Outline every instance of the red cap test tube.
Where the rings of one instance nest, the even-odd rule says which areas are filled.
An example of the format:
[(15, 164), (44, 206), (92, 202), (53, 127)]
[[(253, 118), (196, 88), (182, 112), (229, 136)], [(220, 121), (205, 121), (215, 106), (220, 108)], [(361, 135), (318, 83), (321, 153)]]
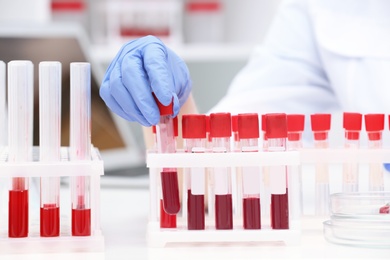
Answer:
[[(61, 159), (60, 154), (61, 142), (60, 144), (61, 136), (61, 62), (47, 62), (39, 63), (39, 89), (40, 137), (40, 162), (59, 162)], [(43, 237), (52, 237), (59, 236), (60, 232), (60, 207), (59, 203), (60, 195), (60, 176), (56, 177), (41, 177), (40, 219), (40, 235)]]
[[(243, 196), (242, 200), (243, 212), (243, 225), (244, 229), (260, 229), (261, 225), (260, 180), (260, 170), (258, 166), (251, 167), (242, 167), (241, 171), (242, 175), (242, 190)], [(246, 114), (239, 114), (238, 116), (237, 127), (241, 152), (258, 152), (259, 148), (258, 139), (259, 141), (259, 121), (258, 114), (254, 113), (250, 113)]]
[[(85, 62), (72, 62), (70, 65), (70, 125), (70, 149), (69, 153), (71, 161), (91, 160), (91, 73), (90, 64)], [(91, 236), (91, 188), (91, 176), (76, 176), (71, 178), (71, 198), (72, 220), (72, 236)]]
[[(289, 229), (289, 206), (288, 199), (287, 174), (287, 169), (285, 165), (269, 166), (271, 200), (271, 227), (274, 229)], [(287, 125), (287, 118), (285, 113), (281, 113), (266, 114), (266, 129), (268, 145), (268, 152), (282, 152), (286, 151)]]
[[(365, 128), (367, 133), (368, 139), (368, 149), (382, 149), (382, 132), (384, 129), (384, 114), (365, 114), (364, 116)], [(384, 186), (383, 165), (380, 163), (369, 163), (369, 191), (384, 191)]]
[[(324, 216), (329, 214), (330, 197), (329, 186), (329, 175), (328, 164), (324, 163), (317, 163), (315, 166), (315, 215)], [(314, 139), (314, 147), (317, 149), (328, 149), (329, 147), (328, 134), (330, 130), (331, 126), (331, 114), (319, 114), (311, 114), (311, 128), (313, 133)]]
[[(176, 146), (174, 120), (172, 116), (173, 112), (173, 102), (166, 106), (159, 102), (155, 95), (154, 97), (160, 112), (160, 120), (156, 127), (157, 149), (158, 153), (176, 153)], [(161, 183), (163, 206), (164, 211), (168, 214), (173, 215), (177, 214), (180, 210), (180, 204), (179, 191), (177, 169), (175, 168), (163, 168), (161, 174)]]
[[(345, 130), (345, 141), (344, 145), (345, 149), (358, 149), (360, 145), (359, 146), (360, 133), (362, 125), (362, 113), (345, 112), (343, 114), (343, 126)], [(343, 192), (356, 192), (359, 190), (358, 183), (358, 172), (359, 174), (358, 162), (352, 162), (343, 164)]]
[[(203, 167), (194, 167), (190, 168), (186, 168), (186, 175), (187, 198), (187, 226), (189, 230), (200, 230), (205, 229), (205, 208), (204, 204), (205, 194), (205, 179), (206, 169)], [(198, 114), (191, 114), (189, 115), (183, 115), (182, 120), (182, 135), (184, 143), (184, 150), (188, 153), (204, 153), (206, 150), (206, 116)]]
[[(33, 99), (34, 95), (33, 86), (33, 62), (21, 60), (19, 61), (10, 61), (8, 64), (8, 101), (9, 123), (8, 128), (9, 137), (8, 142), (9, 148), (8, 161), (14, 163), (24, 163), (32, 160), (32, 156), (33, 112)], [(27, 237), (29, 224), (28, 222), (29, 216), (29, 185), (28, 178), (24, 177), (13, 177), (11, 180), (11, 188), (9, 191), (9, 198), (8, 237)]]
[[(216, 229), (233, 229), (232, 197), (231, 188), (231, 173), (229, 167), (215, 167), (213, 168), (215, 203), (215, 223)], [(230, 152), (230, 140), (232, 132), (231, 129), (231, 113), (212, 113), (210, 116), (210, 133), (212, 140), (212, 153), (223, 153)]]

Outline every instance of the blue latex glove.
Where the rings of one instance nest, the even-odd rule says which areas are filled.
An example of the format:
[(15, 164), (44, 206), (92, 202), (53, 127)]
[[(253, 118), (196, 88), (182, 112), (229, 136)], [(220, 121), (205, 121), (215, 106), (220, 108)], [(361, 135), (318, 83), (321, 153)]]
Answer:
[(149, 126), (156, 125), (159, 121), (160, 116), (158, 107), (151, 93), (154, 92), (158, 100), (165, 106), (169, 105), (173, 101), (174, 116), (177, 115), (181, 107), (187, 99), (191, 90), (191, 82), (188, 69), (184, 61), (168, 48), (157, 38), (153, 36), (147, 36), (129, 42), (123, 46), (108, 68), (104, 77), (100, 90), (100, 95), (107, 105), (112, 111), (128, 121), (135, 121), (145, 126)]

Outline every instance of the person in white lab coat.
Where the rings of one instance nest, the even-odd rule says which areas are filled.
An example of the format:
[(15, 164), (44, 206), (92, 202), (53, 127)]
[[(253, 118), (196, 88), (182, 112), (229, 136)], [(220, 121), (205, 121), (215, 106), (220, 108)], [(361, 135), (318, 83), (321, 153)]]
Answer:
[[(290, 0), (282, 3), (264, 43), (256, 47), (248, 63), (234, 79), (226, 95), (212, 110), (235, 113), (252, 112), (265, 113), (274, 112), (305, 113), (345, 111), (390, 113), (390, 14), (390, 1), (386, 0)], [(162, 104), (167, 105), (174, 99), (174, 112), (191, 113), (196, 112), (196, 106), (190, 94), (191, 82), (186, 64), (157, 38), (149, 36), (126, 43), (108, 68), (100, 90), (101, 97), (113, 111), (127, 120), (136, 121), (145, 126), (150, 126), (158, 123), (159, 113), (151, 93), (153, 91)]]

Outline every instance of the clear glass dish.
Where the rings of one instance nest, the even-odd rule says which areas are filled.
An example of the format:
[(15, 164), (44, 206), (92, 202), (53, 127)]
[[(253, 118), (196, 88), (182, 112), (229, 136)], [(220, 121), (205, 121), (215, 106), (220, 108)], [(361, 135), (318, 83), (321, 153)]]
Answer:
[(371, 192), (361, 193), (355, 192), (357, 193), (336, 193), (331, 195), (331, 203), (330, 207), (332, 215), (343, 216), (358, 217), (383, 218), (383, 215), (387, 215), (390, 217), (389, 211), (390, 205), (390, 192)]

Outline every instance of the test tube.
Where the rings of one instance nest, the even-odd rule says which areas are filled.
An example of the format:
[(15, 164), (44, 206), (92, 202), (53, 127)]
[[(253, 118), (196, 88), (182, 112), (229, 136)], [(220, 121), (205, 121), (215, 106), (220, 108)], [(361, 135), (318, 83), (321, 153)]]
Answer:
[[(243, 210), (243, 225), (244, 229), (261, 229), (260, 188), (260, 169), (256, 166), (247, 166), (242, 168), (242, 192), (243, 196), (242, 200)], [(239, 114), (238, 117), (237, 127), (241, 152), (258, 152), (259, 148), (258, 140), (259, 138), (259, 123), (258, 114), (254, 113), (250, 113), (246, 114)]]
[[(204, 203), (205, 191), (205, 167), (193, 167), (191, 168), (186, 168), (187, 204), (187, 226), (189, 230), (200, 230), (205, 229), (205, 207)], [(182, 135), (184, 142), (184, 150), (188, 153), (204, 153), (206, 150), (206, 115), (192, 114), (190, 115), (183, 115), (182, 120)]]
[(232, 128), (233, 142), (233, 151), (239, 151), (240, 149), (239, 145), (240, 145), (239, 135), (238, 134), (238, 115), (231, 115)]
[[(296, 151), (303, 148), (302, 138), (302, 134), (304, 130), (305, 120), (305, 114), (287, 114), (287, 150), (292, 151)], [(302, 183), (301, 166), (288, 166), (288, 176), (292, 176), (293, 172), (296, 171), (299, 185), (303, 184)], [(299, 197), (300, 203), (299, 214), (303, 214), (303, 193), (301, 189)]]
[[(9, 150), (8, 161), (12, 163), (24, 163), (32, 160), (32, 144), (33, 122), (33, 63), (30, 61), (24, 61), (10, 61), (8, 64), (8, 85), (9, 139)], [(11, 181), (11, 188), (9, 192), (9, 220), (8, 233), (9, 237), (28, 237), (29, 199), (29, 179), (26, 177), (13, 177)]]
[[(262, 182), (263, 186), (262, 193), (262, 202), (263, 200), (262, 206), (262, 215), (265, 216), (269, 216), (270, 214), (271, 195), (270, 190), (269, 171), (269, 167), (267, 166), (263, 166), (262, 169)], [(268, 150), (268, 143), (266, 131), (266, 114), (262, 114), (261, 117), (261, 121), (262, 141), (262, 151), (265, 152)]]
[[(214, 167), (213, 170), (215, 203), (215, 223), (216, 229), (233, 229), (232, 199), (231, 186), (231, 171), (229, 167)], [(231, 129), (231, 113), (212, 113), (210, 116), (210, 133), (212, 140), (212, 153), (223, 153), (230, 152), (230, 140), (232, 132)]]
[[(91, 77), (90, 63), (82, 62), (73, 62), (70, 65), (70, 146), (69, 156), (71, 161), (90, 160), (91, 156)], [(71, 197), (72, 219), (72, 236), (91, 236), (91, 230), (90, 181), (91, 176), (85, 176), (81, 173), (79, 176), (71, 177)]]
[[(384, 114), (366, 114), (364, 116), (365, 126), (368, 137), (368, 149), (382, 149), (382, 132), (384, 128)], [(369, 191), (384, 191), (384, 184), (383, 167), (381, 163), (369, 163)]]
[[(60, 162), (61, 132), (61, 62), (50, 62), (48, 61), (39, 63), (39, 90), (40, 136), (40, 162)], [(41, 177), (40, 200), (40, 236), (45, 237), (52, 237), (59, 236), (60, 230), (60, 206), (59, 202), (60, 190), (60, 177)]]
[[(287, 170), (285, 165), (269, 166), (271, 201), (271, 227), (274, 229), (289, 229), (289, 205), (288, 201)], [(286, 151), (287, 125), (287, 121), (286, 114), (281, 113), (266, 114), (266, 129), (268, 144), (268, 152), (282, 152)]]
[[(173, 110), (173, 101), (167, 107), (162, 104), (155, 98), (157, 104), (160, 112), (160, 121), (156, 126), (157, 148), (157, 153), (176, 153), (176, 146), (174, 124), (174, 119), (172, 118)], [(167, 214), (173, 215), (178, 213), (180, 210), (180, 204), (179, 191), (177, 169), (175, 168), (163, 168), (160, 175), (161, 177), (161, 184), (162, 192), (163, 208)]]
[(7, 123), (7, 118), (6, 97), (6, 65), (4, 61), (0, 61), (0, 123), (3, 127), (2, 131), (0, 131), (0, 147), (5, 147), (7, 144), (7, 133), (6, 129)]
[[(330, 197), (329, 184), (329, 173), (328, 164), (324, 163), (317, 163), (315, 166), (315, 215), (320, 216), (325, 216), (329, 214)], [(331, 125), (331, 114), (325, 114), (311, 114), (311, 127), (314, 137), (314, 149), (329, 149), (328, 133), (330, 129)]]
[[(362, 114), (358, 113), (348, 112), (344, 112), (343, 117), (343, 126), (345, 130), (345, 138), (344, 149), (358, 149), (360, 145), (359, 144), (360, 133), (362, 124)], [(344, 163), (343, 168), (343, 192), (357, 192), (359, 189), (358, 185), (359, 173), (358, 162), (350, 162), (348, 163)]]

